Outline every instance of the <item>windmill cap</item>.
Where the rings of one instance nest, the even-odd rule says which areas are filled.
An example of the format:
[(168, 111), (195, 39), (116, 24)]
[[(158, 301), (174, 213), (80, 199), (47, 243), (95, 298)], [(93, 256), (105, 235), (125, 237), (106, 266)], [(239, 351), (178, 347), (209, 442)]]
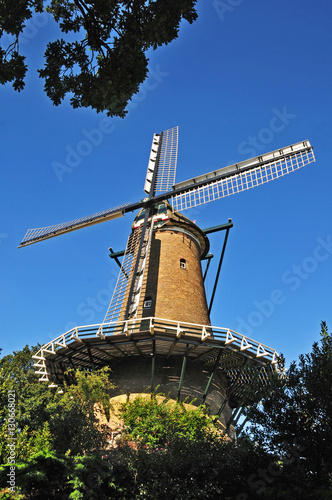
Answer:
[[(170, 203), (165, 200), (154, 206), (153, 214), (154, 220), (154, 226), (155, 230), (172, 230), (178, 232), (182, 232), (187, 234), (195, 241), (199, 248), (201, 260), (205, 257), (209, 251), (210, 245), (209, 240), (205, 233), (192, 221), (181, 213), (174, 210)], [(133, 224), (132, 229), (138, 228), (142, 224), (144, 219), (145, 209), (142, 209), (137, 215)]]

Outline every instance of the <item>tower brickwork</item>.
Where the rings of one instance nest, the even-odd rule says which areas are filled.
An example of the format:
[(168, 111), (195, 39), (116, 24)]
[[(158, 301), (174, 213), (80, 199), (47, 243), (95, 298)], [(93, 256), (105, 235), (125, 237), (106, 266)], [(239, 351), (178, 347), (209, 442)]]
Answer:
[[(190, 227), (184, 228), (171, 225), (166, 225), (154, 231), (151, 245), (148, 272), (147, 273), (143, 303), (142, 317), (152, 316), (177, 321), (206, 325), (210, 325), (201, 267), (201, 250), (200, 243), (194, 233), (190, 232)], [(147, 306), (151, 302), (151, 307), (144, 307), (144, 302)]]

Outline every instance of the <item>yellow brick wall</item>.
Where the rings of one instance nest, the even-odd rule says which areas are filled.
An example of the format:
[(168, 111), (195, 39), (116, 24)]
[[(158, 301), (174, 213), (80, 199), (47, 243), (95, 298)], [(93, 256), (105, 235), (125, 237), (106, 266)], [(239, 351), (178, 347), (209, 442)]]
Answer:
[[(154, 231), (151, 245), (148, 272), (146, 277), (145, 292), (141, 296), (140, 310), (145, 298), (152, 297), (152, 309), (143, 310), (139, 316), (145, 317), (150, 316), (184, 322), (200, 324), (210, 324), (209, 320), (202, 274), (200, 256), (201, 251), (195, 238), (171, 228)], [(186, 263), (185, 269), (180, 266), (180, 259), (184, 259)]]

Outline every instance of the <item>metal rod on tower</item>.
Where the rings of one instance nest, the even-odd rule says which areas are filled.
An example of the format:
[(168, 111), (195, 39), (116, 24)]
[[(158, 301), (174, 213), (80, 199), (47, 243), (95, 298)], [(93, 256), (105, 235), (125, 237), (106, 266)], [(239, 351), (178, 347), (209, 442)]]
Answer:
[(207, 274), (211, 261), (211, 259), (215, 256), (212, 254), (208, 254), (210, 255), (207, 255), (205, 259), (207, 260), (207, 263), (203, 278), (203, 282), (205, 282), (205, 281)]
[(228, 238), (229, 231), (231, 226), (227, 227), (222, 250), (221, 254), (217, 271), (216, 277), (212, 294), (208, 311), (209, 315), (210, 315), (212, 308), (213, 303), (218, 282), (222, 263), (223, 261), (225, 251)]

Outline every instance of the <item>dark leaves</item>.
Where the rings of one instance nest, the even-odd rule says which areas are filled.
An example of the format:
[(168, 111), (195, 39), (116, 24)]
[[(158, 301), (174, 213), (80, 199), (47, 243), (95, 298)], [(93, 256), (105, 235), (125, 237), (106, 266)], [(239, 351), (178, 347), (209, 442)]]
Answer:
[(329, 488), (332, 475), (332, 444), (331, 440), (332, 430), (332, 338), (327, 329), (326, 324), (322, 322), (321, 338), (320, 342), (315, 342), (310, 353), (300, 356), (298, 363), (293, 362), (282, 378), (277, 379), (272, 391), (262, 399), (261, 404), (248, 410), (252, 425), (250, 430), (255, 439), (271, 451), (280, 453), (282, 457), (291, 462), (292, 468), (299, 468), (307, 479), (306, 487), (315, 488), (322, 486)]
[(13, 82), (13, 88), (17, 91), (23, 90), (24, 86), (24, 80), (27, 71), (27, 67), (24, 62), (26, 58), (22, 56), (16, 51), (12, 52), (10, 58), (6, 60), (6, 55), (3, 49), (0, 48), (0, 83), (3, 84), (9, 82)]
[[(66, 37), (48, 43), (45, 52), (45, 67), (38, 72), (45, 81), (44, 90), (55, 105), (59, 105), (66, 95), (70, 95), (70, 101), (73, 107), (91, 107), (98, 112), (107, 111), (107, 115), (124, 117), (126, 113), (125, 107), (148, 75), (148, 60), (145, 53), (150, 48), (155, 49), (159, 46), (169, 43), (178, 36), (181, 21), (184, 19), (191, 23), (198, 17), (195, 8), (196, 0), (157, 0), (153, 1), (133, 0), (95, 0), (87, 2), (83, 0), (53, 0), (44, 8), (55, 20)], [(1, 50), (0, 69), (1, 84), (12, 82), (15, 90), (23, 90), (27, 68), (24, 64), (24, 57), (19, 54), (19, 37), (23, 30), (25, 21), (31, 17), (34, 11), (43, 12), (45, 0), (19, 0), (12, 2), (8, 0), (0, 4), (0, 38), (5, 33), (13, 35), (16, 41), (5, 50)]]

